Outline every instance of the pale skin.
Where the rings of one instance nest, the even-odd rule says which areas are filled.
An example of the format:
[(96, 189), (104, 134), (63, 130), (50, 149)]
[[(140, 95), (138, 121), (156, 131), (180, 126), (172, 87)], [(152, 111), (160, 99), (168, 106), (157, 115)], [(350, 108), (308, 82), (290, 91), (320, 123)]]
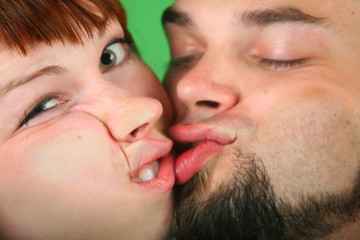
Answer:
[[(360, 107), (360, 63), (358, 59), (360, 55), (360, 2), (356, 0), (307, 1), (273, 0), (269, 1), (235, 0), (177, 0), (172, 9), (179, 14), (178, 20), (165, 23), (165, 28), (169, 41), (172, 57), (178, 63), (170, 73), (168, 83), (170, 95), (174, 103), (177, 115), (176, 124), (170, 131), (173, 138), (183, 142), (200, 142), (201, 137), (188, 137), (190, 132), (200, 132), (200, 129), (212, 129), (217, 136), (224, 135), (228, 140), (215, 155), (210, 151), (205, 162), (212, 165), (214, 169), (210, 176), (208, 192), (215, 192), (220, 184), (225, 182), (234, 166), (234, 149), (242, 149), (245, 153), (254, 154), (259, 157), (277, 197), (296, 205), (304, 195), (325, 193), (338, 194), (354, 187), (354, 183), (359, 174), (360, 158)], [(264, 24), (243, 21), (247, 12), (258, 13), (267, 10), (284, 13), (290, 9), (294, 9), (313, 17), (307, 21), (291, 17), (282, 21), (277, 20), (261, 19)], [(358, 222), (340, 234), (348, 234), (346, 239), (356, 239), (360, 234)], [(178, 166), (177, 172), (189, 172), (188, 166)], [(185, 183), (192, 174), (181, 174)]]
[[(173, 143), (162, 134), (167, 127), (171, 118), (170, 103), (161, 85), (152, 72), (130, 49), (126, 44), (114, 40), (125, 37), (122, 28), (117, 21), (112, 21), (103, 35), (95, 34), (93, 39), (84, 37), (84, 45), (56, 42), (51, 46), (41, 44), (30, 50), (26, 57), (0, 46), (0, 87), (1, 91), (0, 110), (0, 209), (1, 213), (0, 227), (12, 239), (162, 239), (168, 231), (173, 205), (171, 189), (174, 183), (173, 160), (168, 155)], [(153, 169), (156, 159), (160, 159), (160, 172), (149, 181), (142, 181), (139, 175), (142, 168)], [(112, 49), (118, 60), (114, 66), (100, 66), (100, 59), (105, 49)], [(36, 114), (30, 114), (40, 99), (41, 106)], [(18, 80), (24, 81), (18, 85)]]

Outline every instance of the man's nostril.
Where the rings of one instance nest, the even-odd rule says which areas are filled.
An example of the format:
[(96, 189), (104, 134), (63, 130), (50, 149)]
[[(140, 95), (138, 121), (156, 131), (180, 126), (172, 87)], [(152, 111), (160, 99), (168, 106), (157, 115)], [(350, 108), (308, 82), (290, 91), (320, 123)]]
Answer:
[(201, 101), (197, 101), (196, 104), (198, 106), (203, 107), (218, 108), (220, 104), (217, 102), (205, 100)]

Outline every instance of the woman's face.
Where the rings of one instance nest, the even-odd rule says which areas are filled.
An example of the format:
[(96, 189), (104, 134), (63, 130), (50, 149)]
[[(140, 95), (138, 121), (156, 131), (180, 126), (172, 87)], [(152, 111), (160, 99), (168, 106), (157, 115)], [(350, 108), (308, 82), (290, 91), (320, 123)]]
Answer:
[(173, 143), (162, 134), (166, 128), (171, 117), (170, 103), (161, 85), (151, 71), (131, 50), (123, 40), (124, 34), (119, 22), (111, 22), (104, 34), (95, 35), (94, 39), (83, 38), (84, 45), (75, 45), (59, 42), (52, 45), (40, 45), (24, 57), (0, 47), (0, 227), (2, 233), (17, 239), (160, 239), (167, 233), (173, 208), (173, 200), (171, 190), (174, 183), (173, 160), (169, 153)]

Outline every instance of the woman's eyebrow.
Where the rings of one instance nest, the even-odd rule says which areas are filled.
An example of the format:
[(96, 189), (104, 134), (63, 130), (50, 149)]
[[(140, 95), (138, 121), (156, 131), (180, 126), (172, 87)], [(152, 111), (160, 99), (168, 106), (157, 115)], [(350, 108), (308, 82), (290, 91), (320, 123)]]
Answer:
[(32, 73), (24, 77), (19, 78), (10, 80), (4, 87), (0, 89), (0, 101), (4, 98), (6, 94), (15, 88), (16, 88), (37, 78), (44, 75), (53, 74), (60, 74), (65, 72), (65, 68), (55, 65), (50, 65), (52, 66), (47, 66), (35, 71)]

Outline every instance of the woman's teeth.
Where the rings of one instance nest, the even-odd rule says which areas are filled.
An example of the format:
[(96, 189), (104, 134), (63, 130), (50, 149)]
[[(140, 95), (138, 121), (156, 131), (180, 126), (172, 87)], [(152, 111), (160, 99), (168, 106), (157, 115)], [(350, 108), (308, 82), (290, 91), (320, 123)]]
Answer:
[(144, 182), (152, 180), (156, 178), (158, 174), (159, 168), (159, 161), (157, 160), (150, 164), (145, 165), (139, 172), (137, 177), (133, 179), (132, 180), (136, 182)]
[(140, 171), (139, 177), (142, 182), (150, 181), (151, 180), (156, 178), (155, 174), (152, 170), (148, 168), (145, 168)]

